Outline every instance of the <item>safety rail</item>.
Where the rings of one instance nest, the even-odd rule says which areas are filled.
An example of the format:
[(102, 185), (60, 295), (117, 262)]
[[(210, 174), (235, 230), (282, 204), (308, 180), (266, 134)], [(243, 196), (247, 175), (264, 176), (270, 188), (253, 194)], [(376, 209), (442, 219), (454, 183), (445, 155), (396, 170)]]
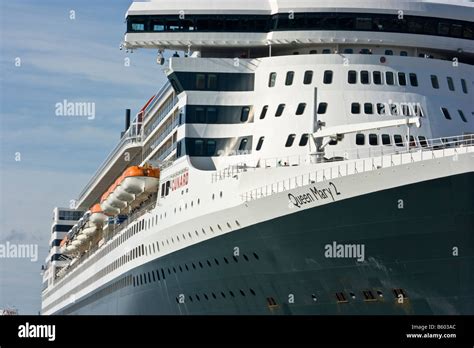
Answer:
[(130, 127), (124, 134), (119, 142), (109, 154), (92, 176), (88, 183), (85, 186), (78, 196), (77, 202), (81, 202), (90, 189), (94, 184), (97, 179), (111, 161), (116, 155), (122, 151), (125, 146), (131, 143), (141, 143), (141, 136), (135, 132), (134, 128)]
[(145, 120), (148, 114), (155, 106), (161, 99), (164, 94), (171, 88), (171, 84), (168, 79), (166, 82), (155, 95), (153, 98), (152, 102), (145, 108), (143, 118)]
[(250, 190), (241, 195), (242, 200), (247, 202), (306, 185), (317, 183), (349, 175), (416, 162), (471, 152), (474, 152), (474, 135), (467, 136), (431, 139), (425, 146), (419, 147), (415, 147), (409, 150), (386, 154), (378, 156), (374, 156), (351, 160), (339, 160), (337, 165), (329, 166), (285, 179)]

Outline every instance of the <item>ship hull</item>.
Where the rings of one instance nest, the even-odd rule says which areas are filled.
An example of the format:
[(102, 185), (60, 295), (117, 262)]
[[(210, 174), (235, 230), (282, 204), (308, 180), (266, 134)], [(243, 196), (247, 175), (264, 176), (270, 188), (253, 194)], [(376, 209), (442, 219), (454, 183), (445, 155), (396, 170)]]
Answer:
[[(134, 280), (131, 285), (117, 279), (76, 302), (65, 307), (54, 314), (138, 314), (142, 315), (181, 314), (309, 314), (313, 315), (438, 314), (473, 314), (474, 308), (474, 173), (466, 173), (383, 190), (304, 210), (237, 230), (188, 247), (140, 266), (121, 276)], [(334, 245), (358, 245), (364, 254), (338, 256), (327, 252)]]

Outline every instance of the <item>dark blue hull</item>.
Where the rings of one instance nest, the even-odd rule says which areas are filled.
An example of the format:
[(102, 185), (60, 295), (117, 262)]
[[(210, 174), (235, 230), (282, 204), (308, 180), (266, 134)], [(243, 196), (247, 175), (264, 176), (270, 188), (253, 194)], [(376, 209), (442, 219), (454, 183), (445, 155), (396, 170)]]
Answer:
[[(474, 314), (474, 172), (386, 190), (302, 211), (241, 229), (192, 246), (145, 264), (62, 310), (58, 314)], [(365, 262), (359, 262), (353, 258), (329, 258), (325, 256), (325, 246), (334, 242), (365, 245)], [(404, 209), (398, 209), (397, 203), (400, 198), (404, 200)], [(241, 255), (233, 257), (237, 246)], [(121, 278), (128, 277), (130, 284)]]

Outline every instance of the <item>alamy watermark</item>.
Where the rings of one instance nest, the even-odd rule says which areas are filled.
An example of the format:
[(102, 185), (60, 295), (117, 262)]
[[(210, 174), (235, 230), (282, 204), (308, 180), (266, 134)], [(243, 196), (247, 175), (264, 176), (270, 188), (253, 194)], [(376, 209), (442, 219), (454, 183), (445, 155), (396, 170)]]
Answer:
[(356, 261), (363, 262), (365, 259), (365, 244), (339, 244), (335, 241), (333, 241), (332, 244), (326, 244), (324, 248), (325, 252), (324, 254), (326, 258), (354, 258), (358, 260)]
[(55, 104), (55, 112), (56, 116), (67, 116), (86, 117), (90, 120), (93, 120), (95, 117), (95, 102), (71, 102), (66, 99), (62, 101)]
[(38, 259), (38, 244), (17, 244), (11, 243), (7, 241), (6, 243), (0, 245), (0, 258), (29, 258), (31, 262), (36, 262)]

